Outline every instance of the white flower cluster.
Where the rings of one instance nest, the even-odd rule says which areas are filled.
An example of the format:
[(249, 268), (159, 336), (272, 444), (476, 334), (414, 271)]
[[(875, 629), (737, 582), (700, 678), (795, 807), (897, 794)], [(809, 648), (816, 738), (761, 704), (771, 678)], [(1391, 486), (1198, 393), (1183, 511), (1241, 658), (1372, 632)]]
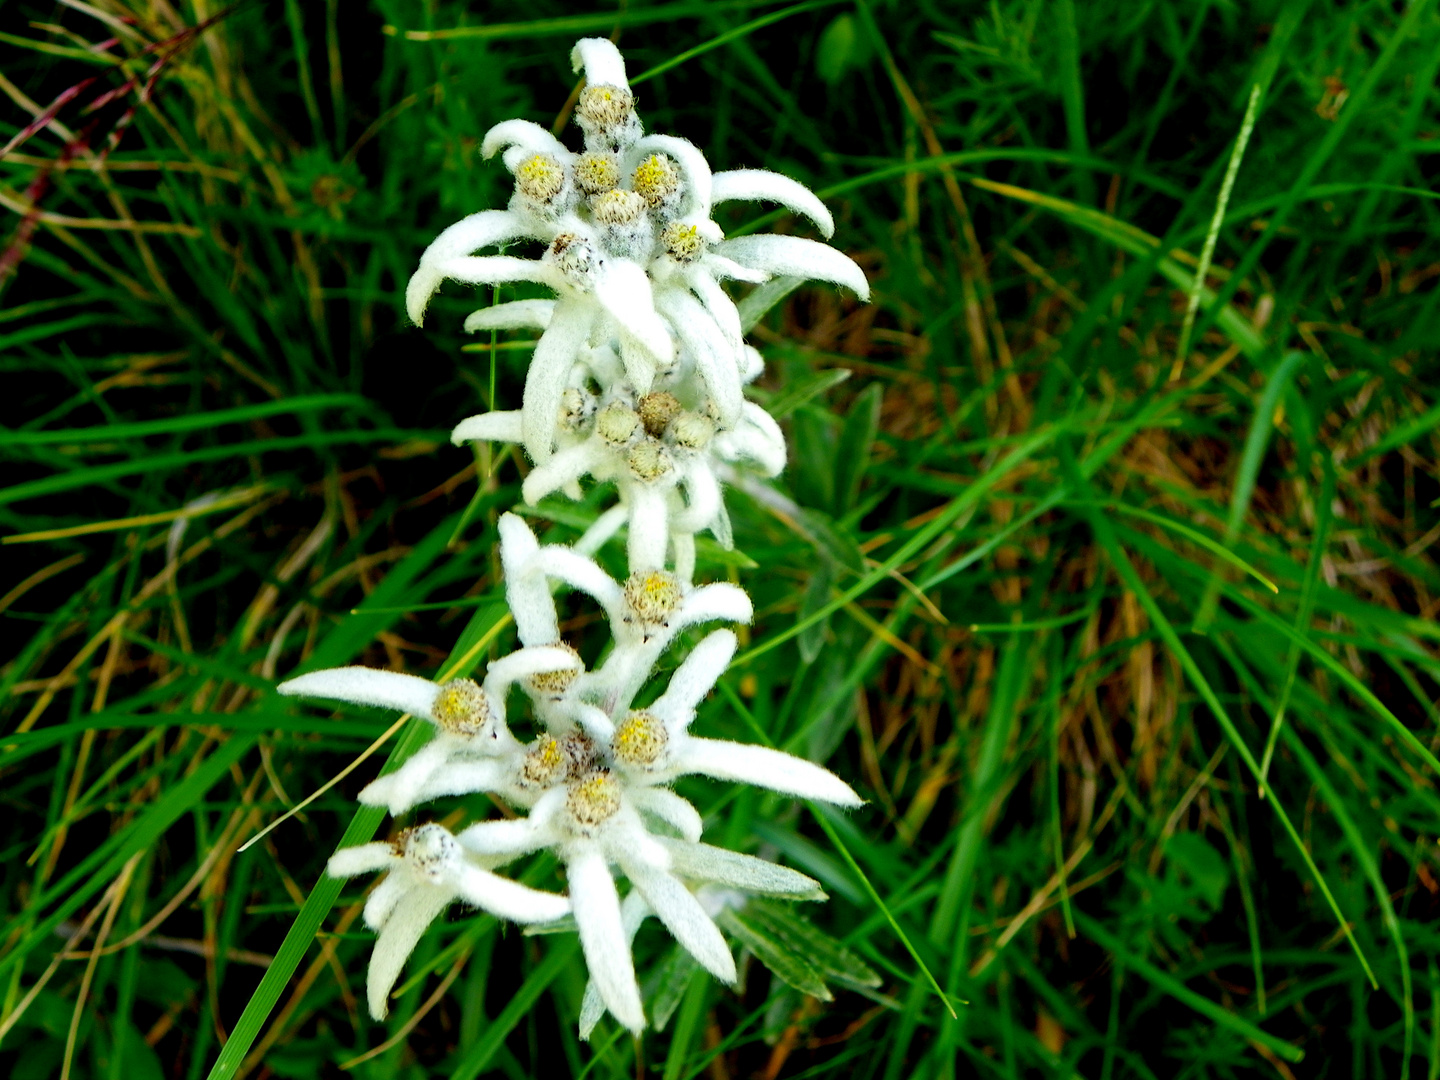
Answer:
[[(701, 843), (702, 817), (668, 785), (681, 775), (698, 774), (854, 808), (863, 802), (848, 785), (822, 767), (775, 749), (691, 735), (695, 710), (728, 666), (738, 643), (733, 631), (716, 628), (694, 646), (651, 705), (633, 707), (659, 657), (687, 627), (752, 619), (750, 597), (731, 583), (693, 585), (696, 532), (708, 528), (723, 545), (731, 542), (716, 465), (743, 460), (772, 476), (785, 464), (783, 439), (774, 420), (742, 394), (763, 363), (741, 339), (740, 318), (720, 280), (762, 281), (775, 274), (818, 277), (868, 293), (864, 275), (846, 256), (817, 242), (779, 235), (723, 240), (710, 206), (726, 199), (768, 199), (796, 209), (830, 235), (831, 218), (815, 196), (789, 178), (753, 169), (712, 175), (700, 151), (684, 139), (642, 133), (620, 55), (608, 40), (584, 39), (571, 56), (587, 80), (576, 111), (586, 150), (576, 155), (542, 128), (520, 119), (499, 124), (483, 140), (486, 157), (500, 151), (517, 184), (508, 210), (477, 213), (444, 231), (426, 251), (406, 293), (416, 323), (442, 280), (542, 282), (558, 297), (501, 304), (470, 316), (468, 329), (541, 328), (519, 412), (491, 412), (461, 422), (454, 440), (499, 439), (522, 443), (535, 464), (522, 489), (528, 503), (559, 489), (577, 497), (580, 477), (616, 482), (620, 498), (575, 547), (545, 545), (512, 513), (498, 521), (506, 595), (520, 638), (520, 648), (490, 664), (481, 683), (461, 678), (440, 685), (411, 675), (353, 667), (313, 672), (281, 684), (280, 692), (397, 709), (431, 721), (436, 735), (397, 770), (370, 783), (359, 799), (398, 815), (439, 796), (491, 793), (524, 815), (477, 823), (454, 835), (438, 823), (405, 829), (396, 839), (339, 851), (328, 866), (337, 877), (388, 870), (364, 908), (365, 923), (379, 932), (367, 979), (370, 1011), (379, 1020), (405, 960), (431, 921), (456, 899), (516, 922), (546, 924), (573, 914), (591, 976), (580, 1024), (586, 1037), (605, 1009), (634, 1032), (646, 1025), (630, 950), (640, 922), (652, 914), (717, 979), (735, 982), (735, 963), (714, 918), (749, 893), (805, 900), (824, 898), (815, 880), (768, 862)], [(604, 610), (614, 644), (592, 671), (562, 639), (552, 590), (558, 584), (589, 596)], [(530, 889), (492, 871), (541, 848), (563, 861), (569, 897)], [(588, 555), (627, 525), (629, 577), (617, 582)], [(517, 685), (529, 700), (538, 734), (522, 744), (507, 725), (508, 697)], [(539, 259), (469, 254), (480, 247), (524, 239), (547, 245)], [(611, 867), (630, 883), (623, 902)]]

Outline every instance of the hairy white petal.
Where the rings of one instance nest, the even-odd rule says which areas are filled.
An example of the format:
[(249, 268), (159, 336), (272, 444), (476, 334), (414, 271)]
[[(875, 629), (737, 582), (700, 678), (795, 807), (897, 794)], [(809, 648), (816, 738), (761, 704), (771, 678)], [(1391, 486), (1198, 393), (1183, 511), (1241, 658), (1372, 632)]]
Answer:
[(418, 884), (402, 898), (380, 932), (371, 956), (367, 978), (367, 996), (370, 1013), (375, 1020), (383, 1020), (388, 1012), (388, 996), (406, 960), (429, 925), (454, 900), (454, 893), (447, 889)]
[(818, 882), (805, 875), (765, 860), (700, 843), (687, 842), (657, 837), (671, 855), (672, 872), (693, 880), (711, 882), (747, 892), (814, 900), (826, 899)]
[(688, 201), (685, 212), (688, 217), (710, 219), (712, 175), (709, 165), (702, 151), (688, 140), (678, 137), (658, 134), (646, 136), (636, 141), (626, 153), (623, 172), (628, 175), (646, 157), (655, 153), (662, 153), (673, 159), (684, 174)]
[(563, 299), (556, 305), (550, 325), (534, 350), (523, 393), (522, 426), (526, 451), (537, 464), (542, 464), (551, 457), (564, 392), (573, 366), (593, 326), (595, 311), (590, 303), (577, 299)]
[(547, 299), (527, 299), (508, 302), (477, 310), (467, 317), (464, 323), (464, 330), (473, 333), (486, 330), (546, 329), (550, 322), (556, 301)]
[(687, 499), (684, 509), (675, 516), (671, 527), (675, 532), (694, 533), (711, 526), (719, 511), (722, 499), (721, 487), (707, 458), (699, 458), (685, 472), (684, 483)]
[(757, 284), (769, 281), (772, 276), (768, 271), (744, 266), (732, 259), (727, 258), (712, 251), (701, 258), (698, 265), (715, 279), (736, 280)]
[(440, 688), (434, 683), (418, 676), (354, 666), (312, 672), (279, 684), (276, 689), (282, 695), (319, 697), (398, 710), (409, 714), (433, 719), (431, 709)]
[(777, 203), (809, 218), (827, 239), (833, 235), (834, 225), (832, 216), (818, 197), (806, 187), (788, 176), (767, 170), (744, 169), (719, 172), (712, 177), (711, 198), (713, 203), (733, 200), (766, 201)]
[(489, 256), (460, 256), (446, 259), (435, 264), (435, 268), (443, 277), (470, 284), (496, 284), (516, 282), (533, 282), (557, 288), (561, 285), (556, 270), (542, 261), (502, 255)]
[(412, 887), (412, 883), (403, 875), (391, 873), (375, 887), (367, 899), (363, 911), (363, 919), (367, 927), (374, 931), (379, 931), (388, 920), (405, 893)]
[(360, 791), (358, 798), (363, 805), (385, 806), (392, 815), (399, 816), (422, 800), (420, 793), (435, 772), (445, 764), (453, 747), (452, 742), (442, 736), (434, 739), (420, 748), (395, 771), (380, 777)]
[(663, 569), (669, 536), (669, 490), (653, 484), (636, 483), (628, 485), (629, 529), (627, 554), (631, 572)]
[(466, 851), (479, 856), (516, 856), (555, 844), (560, 839), (554, 824), (555, 816), (564, 806), (567, 795), (565, 788), (554, 788), (544, 794), (536, 803), (528, 817), (508, 820), (485, 821), (471, 826), (457, 835), (456, 840)]
[(603, 856), (596, 850), (583, 850), (568, 861), (566, 869), (572, 904), (588, 969), (606, 1006), (621, 1024), (637, 1033), (646, 1025), (615, 885)]
[(863, 805), (864, 801), (838, 776), (818, 765), (785, 752), (761, 746), (693, 737), (687, 738), (671, 759), (667, 774), (697, 773), (715, 778), (764, 787), (804, 799), (813, 799), (851, 808)]
[(407, 284), (406, 295), (407, 314), (416, 325), (421, 325), (429, 301), (447, 275), (440, 268), (440, 264), (454, 258), (467, 255), (483, 247), (500, 244), (532, 235), (531, 227), (523, 218), (508, 211), (487, 210), (472, 214), (442, 231), (422, 254), (419, 266)]
[(584, 38), (577, 41), (571, 52), (572, 70), (578, 74), (583, 72), (589, 85), (611, 85), (629, 88), (624, 60), (615, 44), (606, 38)]
[(524, 520), (512, 513), (505, 513), (499, 519), (497, 525), (500, 536), (500, 547), (507, 603), (515, 620), (520, 641), (525, 645), (549, 645), (560, 641), (555, 607), (546, 577), (534, 564), (540, 549), (536, 537)]
[(739, 419), (743, 398), (736, 353), (707, 311), (687, 290), (665, 290), (656, 298), (684, 347), (689, 351), (699, 375), (706, 386), (717, 410), (722, 427), (730, 427)]
[(752, 346), (743, 345), (741, 349), (740, 372), (742, 383), (748, 385), (760, 376), (764, 370), (764, 359), (760, 352)]
[(517, 410), (489, 412), (469, 417), (458, 424), (451, 433), (451, 442), (455, 445), (473, 441), (489, 441), (520, 442), (522, 438), (522, 413)]
[(708, 970), (723, 982), (732, 984), (737, 980), (734, 960), (719, 930), (690, 891), (667, 871), (653, 867), (634, 859), (624, 859), (622, 867), (658, 917), (680, 944)]
[(731, 347), (738, 350), (743, 346), (743, 330), (736, 304), (710, 274), (700, 265), (685, 274), (686, 282), (712, 317)]
[(418, 791), (414, 800), (416, 804), (440, 797), (499, 791), (508, 784), (513, 766), (510, 761), (497, 758), (483, 758), (450, 762), (435, 770)]
[(522, 923), (541, 923), (553, 921), (570, 913), (571, 903), (566, 897), (533, 889), (509, 880), (469, 864), (462, 864), (449, 872), (448, 877), (460, 899), (499, 917)]
[(694, 533), (672, 531), (671, 541), (674, 558), (674, 574), (687, 587), (693, 580), (696, 557), (695, 538)]
[(486, 133), (481, 146), (482, 157), (488, 159), (504, 148), (512, 146), (522, 146), (530, 154), (547, 154), (566, 162), (571, 156), (569, 150), (547, 129), (533, 122), (521, 119), (511, 119), (495, 125)]
[(714, 620), (748, 623), (753, 619), (753, 608), (749, 596), (737, 586), (726, 583), (713, 583), (698, 588), (687, 596), (679, 612), (671, 620), (671, 625), (676, 628)]
[(529, 473), (522, 485), (522, 496), (527, 504), (534, 505), (546, 496), (585, 476), (599, 470), (614, 454), (599, 438), (589, 438), (582, 442), (560, 450)]
[(627, 799), (637, 808), (650, 814), (675, 828), (686, 841), (698, 841), (703, 829), (703, 820), (691, 803), (667, 788), (655, 787), (632, 787), (627, 790)]
[(716, 253), (751, 268), (764, 270), (770, 273), (790, 275), (831, 282), (850, 288), (863, 300), (869, 300), (869, 285), (864, 273), (857, 264), (842, 252), (816, 241), (790, 236), (763, 234), (727, 240), (717, 247)]
[(396, 858), (393, 846), (387, 842), (373, 842), (339, 850), (332, 855), (327, 864), (327, 872), (333, 877), (345, 878), (390, 868), (395, 862)]
[(757, 404), (747, 401), (744, 405), (741, 423), (732, 431), (717, 434), (714, 444), (717, 452), (726, 460), (747, 460), (757, 464), (766, 476), (776, 476), (782, 471), (786, 462), (786, 447), (783, 433), (774, 419)]
[(624, 505), (616, 505), (602, 513), (573, 546), (577, 553), (586, 556), (591, 556), (618, 532), (619, 528), (627, 522), (628, 510)]
[[(649, 278), (641, 267), (627, 260), (608, 260), (595, 282), (595, 297), (614, 319), (621, 331), (622, 356), (636, 393), (647, 393), (656, 367), (668, 366), (674, 356), (674, 346), (667, 328), (655, 310), (655, 300)], [(641, 356), (635, 359), (629, 357), (638, 350)], [(630, 370), (643, 365), (647, 371)]]
[(574, 670), (582, 666), (580, 658), (570, 650), (549, 645), (524, 648), (500, 658), (489, 665), (483, 684), (485, 691), (498, 701), (503, 701), (504, 695), (513, 683), (540, 673)]
[(537, 555), (535, 565), (546, 574), (588, 594), (601, 604), (613, 625), (624, 617), (623, 588), (592, 560), (567, 548), (555, 545), (545, 545)]
[(652, 711), (668, 722), (673, 717), (680, 722), (679, 727), (687, 726), (697, 706), (714, 687), (733, 657), (738, 644), (737, 636), (729, 629), (720, 629), (709, 634), (696, 646), (672, 675), (666, 691), (652, 706)]
[[(604, 1003), (593, 978), (587, 981), (579, 1019), (580, 1036), (588, 1041), (595, 1027), (605, 1010)], [(621, 902), (621, 921), (628, 940), (631, 944), (643, 921), (652, 913), (639, 891), (633, 889)]]

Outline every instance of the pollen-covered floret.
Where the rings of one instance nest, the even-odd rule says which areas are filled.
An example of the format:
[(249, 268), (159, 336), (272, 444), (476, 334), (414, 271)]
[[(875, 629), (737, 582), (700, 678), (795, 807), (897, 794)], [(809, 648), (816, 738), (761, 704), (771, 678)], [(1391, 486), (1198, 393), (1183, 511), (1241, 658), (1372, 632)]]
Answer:
[(641, 125), (635, 113), (633, 93), (627, 87), (608, 84), (597, 84), (585, 87), (580, 94), (575, 113), (576, 119), (585, 136), (587, 149), (594, 150), (598, 147), (610, 150), (620, 150), (634, 142), (641, 135)]
[(569, 787), (565, 804), (574, 829), (582, 835), (589, 835), (617, 813), (621, 804), (621, 784), (608, 769), (598, 769), (592, 771)]
[(669, 391), (656, 391), (642, 397), (638, 403), (638, 413), (647, 433), (657, 438), (663, 435), (671, 422), (682, 410), (681, 402)]
[(536, 673), (526, 680), (525, 685), (536, 694), (557, 699), (564, 695), (575, 682), (580, 672), (579, 657), (578, 651), (561, 641), (553, 647), (562, 649), (574, 656), (578, 662), (575, 667)]
[(624, 585), (624, 600), (634, 618), (643, 624), (662, 625), (678, 608), (683, 598), (683, 590), (675, 574), (662, 570), (649, 570), (632, 573)]
[(585, 152), (577, 157), (574, 167), (575, 180), (580, 189), (588, 195), (597, 195), (614, 189), (618, 186), (620, 178), (620, 170), (616, 155), (606, 152)]
[(651, 483), (673, 470), (673, 461), (667, 448), (655, 438), (647, 436), (634, 444), (627, 455), (627, 465), (632, 475), (642, 482)]
[(708, 246), (697, 225), (680, 222), (672, 222), (661, 232), (661, 241), (667, 253), (678, 262), (684, 264), (693, 262), (705, 253)]
[(664, 724), (653, 713), (643, 710), (632, 710), (616, 727), (611, 743), (611, 752), (616, 761), (624, 765), (642, 768), (654, 765), (663, 755), (668, 739)]
[(643, 197), (651, 209), (658, 212), (672, 210), (677, 206), (682, 187), (682, 175), (677, 165), (668, 155), (657, 153), (649, 156), (636, 167), (632, 177), (632, 189)]
[(493, 711), (488, 697), (477, 683), (469, 679), (456, 679), (442, 685), (432, 707), (433, 715), (438, 726), (447, 734), (469, 737), (479, 735), (493, 720)]

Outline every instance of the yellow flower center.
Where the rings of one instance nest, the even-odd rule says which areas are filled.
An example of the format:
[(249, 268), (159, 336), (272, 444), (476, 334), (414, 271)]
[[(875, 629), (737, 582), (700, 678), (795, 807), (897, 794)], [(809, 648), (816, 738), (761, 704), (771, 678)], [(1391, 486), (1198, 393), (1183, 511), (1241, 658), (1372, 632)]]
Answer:
[(663, 724), (653, 713), (642, 710), (634, 710), (616, 727), (611, 744), (612, 753), (617, 761), (627, 765), (644, 768), (652, 766), (663, 756), (668, 740), (668, 734)]
[(567, 797), (566, 806), (576, 827), (583, 833), (589, 833), (609, 819), (619, 810), (621, 801), (621, 785), (607, 769), (592, 771), (579, 781), (571, 785)]
[(515, 173), (518, 188), (525, 196), (540, 202), (549, 202), (559, 195), (564, 188), (565, 174), (560, 163), (548, 155), (536, 154), (521, 162)]
[(678, 222), (674, 222), (663, 231), (661, 238), (666, 250), (677, 262), (688, 263), (702, 255), (707, 247), (705, 239), (701, 236), (697, 226)]
[(609, 191), (618, 186), (620, 175), (618, 164), (613, 154), (598, 152), (587, 152), (580, 155), (575, 164), (575, 176), (577, 184), (587, 194), (594, 195)]
[(481, 733), (493, 717), (490, 702), (481, 687), (471, 679), (456, 679), (442, 685), (432, 708), (434, 718), (438, 726), (447, 734), (465, 737), (473, 737)]
[(637, 619), (643, 623), (663, 624), (679, 606), (683, 597), (679, 581), (673, 573), (661, 570), (636, 571), (627, 580), (624, 590), (625, 601)]
[(641, 195), (652, 208), (659, 208), (680, 188), (681, 174), (674, 161), (666, 155), (656, 153), (647, 158), (637, 166), (632, 178), (632, 189)]

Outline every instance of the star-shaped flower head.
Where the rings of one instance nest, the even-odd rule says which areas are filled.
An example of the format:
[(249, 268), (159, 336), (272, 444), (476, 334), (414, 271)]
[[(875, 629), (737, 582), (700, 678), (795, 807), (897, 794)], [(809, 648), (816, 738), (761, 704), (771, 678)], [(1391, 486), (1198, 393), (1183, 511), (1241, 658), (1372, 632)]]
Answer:
[(629, 1029), (639, 1032), (645, 1023), (619, 897), (609, 865), (616, 864), (668, 929), (706, 969), (727, 984), (736, 981), (734, 962), (722, 935), (690, 890), (671, 871), (673, 860), (666, 846), (648, 833), (640, 817), (640, 807), (648, 803), (643, 795), (637, 800), (620, 779), (603, 767), (541, 797), (527, 818), (479, 823), (463, 831), (457, 839), (466, 849), (485, 858), (509, 858), (544, 848), (553, 849), (565, 864), (572, 907), (590, 974), (606, 1007)]
[[(684, 880), (712, 921), (725, 901), (734, 903), (738, 892), (765, 895), (788, 900), (823, 900), (827, 898), (817, 882), (803, 874), (764, 860), (704, 844), (656, 837), (671, 855), (671, 871)], [(633, 889), (621, 902), (621, 920), (628, 944), (632, 943), (644, 920), (655, 914), (639, 890)], [(579, 1018), (580, 1037), (588, 1041), (606, 1009), (598, 984), (592, 977), (587, 982)]]
[(698, 774), (729, 781), (752, 784), (801, 798), (818, 800), (849, 808), (863, 806), (863, 800), (843, 781), (827, 769), (799, 757), (769, 747), (693, 736), (688, 730), (696, 714), (696, 709), (729, 665), (738, 643), (733, 632), (721, 629), (708, 634), (675, 671), (664, 694), (648, 707), (615, 716), (613, 731), (596, 733), (608, 744), (614, 768), (631, 784), (648, 785), (666, 784), (683, 775)]
[(368, 898), (364, 910), (365, 923), (379, 934), (371, 957), (367, 979), (367, 999), (373, 1019), (383, 1020), (388, 1011), (388, 995), (409, 955), (429, 924), (456, 899), (500, 917), (523, 923), (551, 922), (569, 913), (572, 905), (565, 897), (534, 890), (488, 872), (467, 855), (448, 830), (436, 823), (402, 831), (393, 841), (365, 844), (339, 851), (329, 859), (328, 870), (333, 877), (348, 877), (384, 869), (390, 872)]
[(415, 676), (360, 667), (328, 669), (302, 675), (276, 687), (281, 694), (311, 696), (394, 709), (427, 719), (438, 728), (435, 736), (395, 772), (379, 778), (360, 793), (360, 800), (368, 805), (385, 805), (398, 814), (413, 805), (436, 772), (456, 758), (503, 757), (524, 750), (507, 727), (505, 699), (511, 684), (540, 675), (579, 668), (581, 662), (573, 650), (559, 647), (523, 648), (490, 664), (483, 685), (468, 679), (456, 679), (440, 684)]

